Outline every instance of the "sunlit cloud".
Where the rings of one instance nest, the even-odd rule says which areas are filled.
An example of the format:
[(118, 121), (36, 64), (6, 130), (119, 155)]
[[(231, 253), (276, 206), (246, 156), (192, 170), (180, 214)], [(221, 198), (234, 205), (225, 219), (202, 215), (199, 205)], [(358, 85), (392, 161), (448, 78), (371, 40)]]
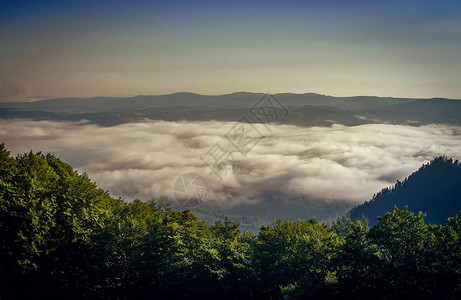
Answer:
[[(184, 173), (196, 173), (204, 178), (209, 189), (206, 201), (211, 204), (229, 207), (264, 201), (262, 194), (284, 195), (286, 201), (314, 201), (327, 203), (342, 202), (357, 204), (369, 199), (375, 192), (404, 178), (436, 156), (445, 155), (457, 159), (461, 158), (461, 127), (441, 125), (430, 125), (418, 127), (400, 125), (374, 124), (349, 127), (341, 125), (333, 125), (329, 127), (301, 127), (289, 125), (273, 125), (258, 128), (265, 136), (245, 155), (235, 150), (225, 136), (235, 123), (229, 122), (177, 122), (149, 121), (105, 127), (83, 122), (30, 121), (21, 120), (0, 120), (0, 134), (8, 149), (14, 154), (32, 151), (52, 152), (82, 172), (86, 172), (101, 187), (109, 191), (111, 195), (129, 200), (138, 198), (146, 201), (154, 197), (158, 199), (172, 199), (174, 182)], [(204, 159), (216, 145), (232, 153), (232, 160), (218, 168), (205, 164)]]

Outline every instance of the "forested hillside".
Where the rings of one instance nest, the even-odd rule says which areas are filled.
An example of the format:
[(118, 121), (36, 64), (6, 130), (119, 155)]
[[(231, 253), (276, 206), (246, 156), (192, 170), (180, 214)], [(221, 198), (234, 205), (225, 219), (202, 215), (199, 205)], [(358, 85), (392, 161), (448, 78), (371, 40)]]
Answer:
[(367, 217), (371, 225), (375, 224), (378, 216), (382, 216), (396, 205), (400, 209), (407, 205), (409, 209), (416, 212), (422, 211), (427, 213), (426, 222), (434, 224), (444, 224), (449, 217), (454, 217), (461, 209), (461, 164), (448, 158), (442, 156), (436, 158), (428, 164), (424, 165), (417, 171), (412, 174), (402, 182), (398, 181), (392, 188), (385, 188), (378, 193), (369, 201), (351, 210), (350, 215), (351, 219), (357, 219), (363, 216)]
[(395, 208), (378, 220), (377, 224), (370, 229), (365, 219), (352, 221), (344, 216), (332, 225), (320, 224), (314, 219), (291, 222), (278, 220), (274, 226), (263, 226), (257, 235), (250, 232), (241, 232), (238, 225), (225, 219), (209, 227), (188, 211), (176, 211), (153, 202), (145, 203), (138, 200), (128, 203), (110, 197), (84, 174), (79, 174), (70, 166), (51, 154), (27, 153), (13, 159), (2, 143), (0, 147), (0, 299), (185, 299), (189, 298), (222, 299), (288, 299), (331, 298), (459, 298), (461, 294), (461, 217), (450, 218), (445, 225), (426, 225), (423, 213), (414, 214), (406, 208)]

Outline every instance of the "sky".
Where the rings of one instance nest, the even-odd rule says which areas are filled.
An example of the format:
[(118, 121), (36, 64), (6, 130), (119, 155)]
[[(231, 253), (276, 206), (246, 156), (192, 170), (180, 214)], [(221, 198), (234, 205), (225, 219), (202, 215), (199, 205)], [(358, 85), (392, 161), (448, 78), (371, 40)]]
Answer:
[(285, 92), (300, 93), (313, 92), (337, 96), (370, 95), (400, 97), (441, 97), (461, 99), (461, 1), (442, 1), (239, 1), (21, 1), (1, 2), (0, 13), (0, 101), (31, 101), (44, 98), (110, 96), (130, 96), (142, 94), (166, 94), (183, 91), (204, 94), (224, 94), (240, 91), (272, 93)]

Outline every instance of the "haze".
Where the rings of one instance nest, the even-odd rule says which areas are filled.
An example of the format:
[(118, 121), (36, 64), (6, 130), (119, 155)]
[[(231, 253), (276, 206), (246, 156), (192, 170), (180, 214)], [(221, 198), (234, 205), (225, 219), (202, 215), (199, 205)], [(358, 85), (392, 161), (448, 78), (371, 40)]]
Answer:
[(33, 149), (54, 153), (83, 172), (87, 172), (101, 187), (110, 191), (112, 195), (130, 200), (137, 198), (146, 201), (152, 199), (173, 199), (173, 184), (180, 175), (191, 172), (199, 174), (205, 179), (211, 192), (206, 200), (225, 209), (244, 204), (266, 205), (264, 195), (268, 193), (278, 196), (277, 201), (316, 201), (322, 203), (348, 203), (355, 206), (369, 199), (380, 189), (403, 179), (426, 162), (439, 155), (461, 158), (461, 127), (445, 125), (428, 125), (417, 127), (405, 125), (371, 124), (356, 126), (304, 127), (289, 125), (270, 125), (270, 132), (244, 156), (235, 150), (232, 163), (220, 172), (220, 178), (201, 160), (213, 145), (219, 142), (225, 148), (231, 148), (224, 136), (234, 124), (230, 122), (177, 122), (149, 121), (105, 127), (87, 123), (44, 121), (2, 120), (0, 124), (0, 132), (9, 149), (16, 155)]
[(1, 4), (0, 13), (0, 101), (30, 101), (44, 98), (106, 96), (125, 96), (143, 94), (165, 94), (182, 91), (204, 94), (222, 94), (240, 91), (265, 92), (314, 92), (337, 96), (368, 95), (429, 98), (434, 97), (461, 98), (461, 5), (459, 1), (298, 1), (128, 1), (10, 1)]

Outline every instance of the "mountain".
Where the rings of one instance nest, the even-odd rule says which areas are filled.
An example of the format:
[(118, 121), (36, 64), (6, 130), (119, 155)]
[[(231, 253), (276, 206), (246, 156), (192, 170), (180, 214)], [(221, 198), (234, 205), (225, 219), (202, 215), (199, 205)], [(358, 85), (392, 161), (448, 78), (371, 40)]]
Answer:
[(441, 156), (436, 158), (429, 163), (424, 165), (417, 171), (412, 174), (402, 182), (398, 181), (392, 188), (385, 188), (378, 193), (369, 201), (352, 209), (349, 213), (350, 219), (358, 219), (364, 216), (368, 218), (370, 225), (374, 225), (377, 221), (376, 217), (385, 215), (387, 212), (393, 209), (394, 205), (400, 209), (408, 205), (409, 210), (415, 212), (421, 211), (427, 214), (425, 219), (427, 223), (438, 224), (444, 224), (448, 217), (453, 217), (461, 211), (461, 164), (457, 161)]
[[(146, 119), (172, 121), (186, 120), (197, 121), (217, 120), (224, 121), (237, 121), (247, 113), (251, 107), (259, 103), (268, 106), (267, 102), (259, 102), (265, 95), (261, 93), (238, 92), (224, 95), (200, 95), (192, 93), (178, 93), (167, 95), (143, 95), (132, 97), (61, 98), (57, 99), (49, 99), (33, 102), (8, 102), (0, 103), (0, 119), (10, 119), (14, 118), (38, 120), (65, 120), (74, 121), (84, 119), (103, 126), (109, 126)], [(440, 123), (461, 125), (461, 101), (446, 99), (415, 99), (365, 96), (351, 97), (335, 97), (311, 93), (301, 94), (282, 93), (273, 95), (290, 113), (288, 117), (277, 121), (283, 123), (303, 126), (328, 125), (332, 123), (339, 123), (347, 125), (356, 125), (381, 122), (418, 125), (432, 123)]]

